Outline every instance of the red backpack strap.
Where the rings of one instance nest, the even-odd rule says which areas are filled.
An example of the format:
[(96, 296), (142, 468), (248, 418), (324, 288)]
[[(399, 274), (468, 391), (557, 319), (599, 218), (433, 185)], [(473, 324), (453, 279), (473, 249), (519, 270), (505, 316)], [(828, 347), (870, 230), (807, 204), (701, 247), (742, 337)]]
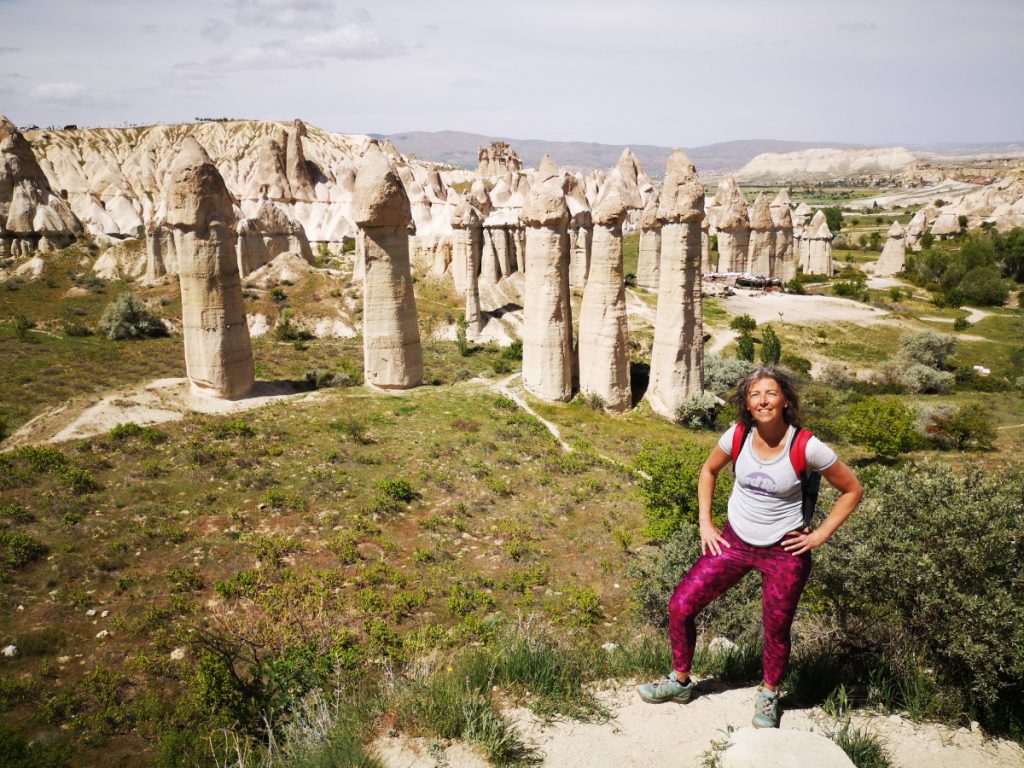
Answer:
[(737, 422), (732, 437), (732, 449), (731, 458), (734, 469), (746, 435), (745, 426), (741, 423)]
[(813, 434), (809, 431), (804, 429), (798, 429), (791, 446), (789, 454), (791, 463), (798, 477), (804, 479), (807, 467), (806, 446)]

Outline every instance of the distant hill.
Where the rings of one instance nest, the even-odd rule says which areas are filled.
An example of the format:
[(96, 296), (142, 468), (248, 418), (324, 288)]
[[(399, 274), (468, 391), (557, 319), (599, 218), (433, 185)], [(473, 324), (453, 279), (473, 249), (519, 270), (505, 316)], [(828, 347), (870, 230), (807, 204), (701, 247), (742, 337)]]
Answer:
[[(426, 132), (413, 131), (386, 135), (403, 154), (415, 154), (417, 158), (473, 169), (477, 167), (477, 149), (495, 140), (507, 141), (528, 167), (536, 167), (545, 153), (549, 154), (559, 165), (584, 170), (613, 167), (625, 145), (509, 138), (452, 131)], [(849, 148), (860, 146), (833, 142), (806, 142), (750, 139), (683, 148), (702, 175), (715, 175), (739, 169), (756, 156), (768, 152), (786, 152), (816, 147)], [(629, 144), (632, 150), (651, 176), (660, 177), (672, 148), (641, 144)]]

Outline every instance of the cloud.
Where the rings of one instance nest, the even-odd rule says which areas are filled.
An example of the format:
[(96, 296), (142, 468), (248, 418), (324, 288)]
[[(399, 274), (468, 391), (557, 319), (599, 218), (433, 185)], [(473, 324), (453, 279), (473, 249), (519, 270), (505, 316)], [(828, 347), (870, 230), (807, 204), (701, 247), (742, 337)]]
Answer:
[(231, 26), (222, 20), (208, 18), (205, 23), (200, 33), (201, 37), (213, 43), (218, 44), (224, 42), (231, 34)]
[(308, 36), (295, 45), (296, 52), (340, 59), (374, 59), (398, 56), (405, 53), (405, 48), (399, 41), (388, 38), (380, 38), (373, 30), (355, 23), (350, 23), (329, 31)]
[(22, 49), (17, 47), (9, 46), (0, 46), (0, 55), (2, 55), (20, 52)]
[(236, 20), (241, 24), (248, 26), (279, 28), (315, 28), (328, 26), (333, 22), (335, 15), (335, 8), (333, 0), (235, 0)]
[(61, 103), (79, 103), (89, 98), (91, 91), (89, 87), (80, 83), (70, 82), (48, 82), (36, 85), (31, 91), (32, 96), (42, 101)]
[(855, 33), (861, 33), (877, 31), (879, 28), (878, 24), (874, 22), (844, 22), (837, 25), (837, 29), (841, 31)]

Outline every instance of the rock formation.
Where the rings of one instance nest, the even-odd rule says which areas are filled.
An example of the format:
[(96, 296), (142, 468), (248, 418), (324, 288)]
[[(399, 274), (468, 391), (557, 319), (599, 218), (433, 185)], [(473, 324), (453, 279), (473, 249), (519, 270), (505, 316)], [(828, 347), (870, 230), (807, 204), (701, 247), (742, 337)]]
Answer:
[(660, 263), (661, 225), (657, 215), (660, 197), (656, 191), (648, 197), (640, 218), (640, 234), (636, 280), (638, 286), (652, 290), (657, 288), (659, 283)]
[(959, 234), (961, 230), (957, 214), (951, 210), (944, 210), (939, 213), (930, 229), (931, 234), (937, 237), (947, 237)]
[(882, 251), (879, 259), (875, 266), (875, 275), (880, 276), (891, 276), (903, 272), (905, 267), (905, 231), (898, 221), (894, 221), (888, 232), (888, 237)]
[(772, 276), (778, 278), (784, 282), (788, 282), (796, 277), (797, 256), (794, 246), (794, 232), (791, 209), (788, 204), (779, 207), (777, 212), (773, 212), (775, 259)]
[(822, 210), (818, 210), (804, 229), (802, 239), (806, 261), (802, 263), (805, 274), (815, 274), (832, 275), (832, 244), (833, 236), (827, 224), (826, 216)]
[(580, 313), (578, 347), (580, 392), (601, 398), (607, 410), (617, 412), (628, 410), (631, 405), (627, 325), (623, 265), (622, 225), (627, 213), (628, 191), (619, 171), (615, 169), (609, 176), (593, 211), (593, 245), (589, 276), (586, 281)]
[(482, 330), (483, 320), (480, 305), (478, 277), (482, 236), (481, 229), (481, 220), (477, 212), (467, 201), (463, 200), (452, 215), (452, 259), (453, 269), (461, 270), (461, 280), (454, 274), (457, 285), (461, 282), (464, 287), (465, 299), (465, 319), (470, 333), (476, 335)]
[(914, 165), (916, 158), (902, 146), (893, 148), (841, 149), (817, 148), (784, 153), (764, 153), (755, 157), (735, 174), (737, 179), (749, 184), (800, 181), (827, 181), (863, 177), (890, 177), (898, 174)]
[(715, 224), (718, 230), (718, 249), (719, 255), (718, 272), (738, 272), (743, 273), (749, 271), (749, 249), (750, 223), (745, 198), (732, 177), (727, 175), (722, 178), (716, 196), (717, 208)]
[(254, 382), (254, 365), (235, 251), (234, 213), (231, 197), (219, 172), (205, 151), (195, 139), (189, 138), (183, 142), (172, 169), (165, 202), (167, 227), (174, 229), (182, 305), (182, 317), (187, 374), (195, 392), (230, 399), (246, 396)]
[(711, 235), (710, 231), (711, 225), (708, 215), (705, 215), (701, 223), (701, 269), (702, 275), (711, 273), (716, 271), (715, 267), (712, 261), (710, 239)]
[(755, 201), (750, 216), (749, 263), (748, 271), (754, 275), (764, 277), (774, 277), (775, 251), (775, 235), (772, 218), (770, 204), (766, 196), (762, 192)]
[(53, 193), (47, 179), (26, 139), (6, 117), (0, 115), (0, 256), (26, 257), (38, 250), (44, 252), (61, 249), (71, 244), (83, 231), (81, 223), (64, 200)]
[(790, 209), (792, 201), (788, 188), (782, 188), (771, 202), (770, 206), (773, 219), (777, 219), (780, 214), (783, 207)]
[(237, 248), (239, 274), (243, 278), (281, 254), (290, 251), (298, 254), (312, 264), (313, 254), (304, 230), (298, 222), (290, 218), (284, 208), (267, 199), (260, 206), (252, 217), (243, 219), (239, 222)]
[(704, 192), (695, 169), (684, 152), (675, 149), (668, 159), (658, 215), (662, 223), (661, 259), (659, 289), (649, 382), (646, 397), (655, 412), (671, 419), (675, 419), (677, 410), (686, 400), (702, 391), (703, 367), (703, 334), (701, 300), (701, 221), (704, 216)]
[(396, 172), (380, 147), (374, 143), (369, 146), (358, 167), (352, 203), (352, 217), (365, 238), (365, 266), (363, 298), (364, 378), (368, 385), (388, 389), (403, 389), (417, 386), (422, 382), (423, 372), (422, 355), (409, 258), (409, 228), (412, 218), (409, 198)]
[(585, 286), (589, 272), (592, 257), (593, 223), (590, 205), (586, 197), (585, 181), (571, 174), (564, 177), (563, 190), (570, 216), (569, 227), (569, 277), (570, 287), (581, 288)]
[(493, 141), (487, 148), (480, 147), (478, 151), (478, 175), (483, 178), (509, 173), (517, 173), (522, 171), (522, 164), (517, 154), (506, 141)]
[(533, 394), (547, 401), (567, 401), (572, 398), (574, 365), (572, 341), (572, 324), (568, 269), (568, 240), (567, 229), (569, 214), (558, 169), (549, 157), (545, 156), (538, 169), (529, 199), (522, 215), (526, 230), (526, 286), (524, 294), (523, 356), (522, 371), (524, 386)]

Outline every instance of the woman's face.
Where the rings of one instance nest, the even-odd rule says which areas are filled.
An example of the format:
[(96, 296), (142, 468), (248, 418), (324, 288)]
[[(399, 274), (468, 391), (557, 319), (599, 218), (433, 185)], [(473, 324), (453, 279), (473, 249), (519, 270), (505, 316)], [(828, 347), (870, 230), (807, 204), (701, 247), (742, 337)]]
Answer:
[(788, 404), (777, 381), (768, 377), (755, 380), (748, 391), (746, 405), (752, 416), (755, 423), (769, 425), (784, 421), (784, 410)]

